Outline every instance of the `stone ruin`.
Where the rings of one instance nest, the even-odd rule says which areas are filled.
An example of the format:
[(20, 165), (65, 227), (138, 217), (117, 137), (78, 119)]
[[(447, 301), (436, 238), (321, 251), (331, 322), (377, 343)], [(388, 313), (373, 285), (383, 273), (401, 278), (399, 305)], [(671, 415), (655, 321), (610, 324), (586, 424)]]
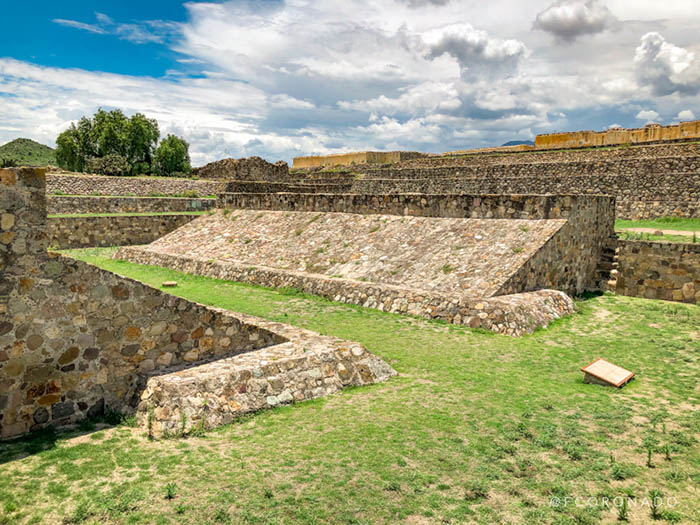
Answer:
[(0, 438), (8, 438), (51, 425), (59, 427), (112, 410), (137, 414), (143, 424), (151, 412), (156, 434), (177, 429), (185, 421), (185, 430), (200, 424), (211, 426), (231, 422), (237, 415), (277, 405), (331, 394), (349, 385), (362, 385), (384, 380), (395, 374), (392, 368), (358, 344), (255, 318), (197, 304), (165, 293), (141, 283), (47, 251), (45, 180), (43, 169), (0, 169)]
[(252, 157), (238, 159), (228, 158), (213, 162), (201, 167), (192, 170), (192, 175), (204, 179), (243, 180), (278, 181), (282, 181), (287, 180), (289, 172), (288, 166), (286, 162), (281, 161), (274, 163), (270, 163), (259, 157), (254, 156)]
[(605, 275), (598, 266), (614, 230), (614, 198), (602, 196), (544, 196), (396, 195), (381, 197), (369, 195), (267, 194), (225, 193), (219, 196), (216, 214), (205, 215), (146, 246), (122, 247), (114, 257), (141, 263), (173, 268), (185, 272), (275, 287), (289, 286), (336, 301), (489, 329), (507, 335), (523, 335), (573, 311), (572, 295), (600, 288)]

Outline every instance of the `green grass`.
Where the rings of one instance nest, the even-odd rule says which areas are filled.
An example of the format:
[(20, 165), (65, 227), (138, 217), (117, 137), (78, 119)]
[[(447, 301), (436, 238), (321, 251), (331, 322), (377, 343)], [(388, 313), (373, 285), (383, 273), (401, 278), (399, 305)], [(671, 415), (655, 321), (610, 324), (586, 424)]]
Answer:
[(43, 144), (41, 144), (30, 139), (19, 138), (0, 146), (0, 159), (16, 160), (17, 165), (38, 166), (56, 165), (55, 150)]
[[(383, 384), (346, 390), (339, 395), (259, 413), (197, 438), (148, 442), (144, 430), (122, 426), (75, 433), (43, 434), (0, 446), (0, 523), (312, 523), (485, 523), (562, 524), (615, 522), (617, 511), (603, 508), (602, 499), (631, 494), (640, 500), (655, 489), (679, 502), (673, 510), (685, 524), (700, 522), (700, 416), (697, 385), (700, 371), (700, 307), (607, 295), (578, 301), (578, 313), (532, 335), (514, 338), (307, 297), (292, 290), (277, 291), (111, 260), (112, 248), (69, 251), (73, 256), (156, 286), (169, 279), (179, 282), (173, 292), (190, 299), (360, 342), (392, 365), (400, 375)], [(636, 380), (621, 390), (583, 384), (580, 368), (597, 357), (605, 357), (638, 373)], [(552, 507), (550, 501), (567, 497), (596, 498), (597, 505)], [(630, 523), (651, 523), (649, 507), (630, 506)], [(653, 468), (647, 468), (647, 445), (653, 446)], [(665, 445), (669, 446), (671, 461), (665, 460)]]
[(618, 230), (629, 228), (653, 228), (661, 230), (679, 230), (692, 232), (695, 231), (700, 232), (700, 218), (665, 217), (652, 220), (617, 220), (615, 223), (615, 229)]
[(105, 213), (83, 214), (51, 214), (47, 215), (47, 218), (77, 218), (100, 217), (106, 217), (145, 216), (154, 216), (177, 215), (202, 215), (208, 212), (204, 211), (192, 211), (190, 212), (164, 212), (122, 213)]

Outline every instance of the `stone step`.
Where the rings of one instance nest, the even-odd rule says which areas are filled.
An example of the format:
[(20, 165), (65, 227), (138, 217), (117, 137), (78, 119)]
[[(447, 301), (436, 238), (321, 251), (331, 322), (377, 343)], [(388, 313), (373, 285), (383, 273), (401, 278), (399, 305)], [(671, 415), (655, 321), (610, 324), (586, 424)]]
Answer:
[(396, 374), (391, 367), (358, 344), (331, 338), (319, 337), (317, 343), (299, 344), (288, 342), (181, 370), (149, 375), (137, 411), (138, 423), (147, 427), (149, 419), (155, 437), (191, 430), (200, 426), (207, 429), (230, 423), (239, 415), (294, 402), (330, 395), (348, 386), (365, 385), (383, 381)]

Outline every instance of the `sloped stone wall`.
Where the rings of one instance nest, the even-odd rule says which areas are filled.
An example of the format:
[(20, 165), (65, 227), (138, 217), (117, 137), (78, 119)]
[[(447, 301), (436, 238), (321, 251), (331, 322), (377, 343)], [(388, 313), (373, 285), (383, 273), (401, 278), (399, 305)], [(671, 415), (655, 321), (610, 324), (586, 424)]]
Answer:
[(369, 214), (410, 215), (429, 217), (539, 219), (567, 219), (567, 223), (534, 257), (536, 258), (510, 286), (505, 286), (500, 293), (512, 293), (542, 288), (554, 288), (575, 295), (599, 286), (595, 279), (595, 269), (605, 247), (614, 233), (615, 197), (570, 195), (433, 195), (407, 194), (382, 196), (350, 194), (335, 195), (321, 194), (246, 194), (224, 193), (217, 200), (218, 208), (294, 211), (309, 211)]
[(617, 294), (654, 299), (700, 304), (700, 244), (618, 240), (618, 276), (615, 290)]

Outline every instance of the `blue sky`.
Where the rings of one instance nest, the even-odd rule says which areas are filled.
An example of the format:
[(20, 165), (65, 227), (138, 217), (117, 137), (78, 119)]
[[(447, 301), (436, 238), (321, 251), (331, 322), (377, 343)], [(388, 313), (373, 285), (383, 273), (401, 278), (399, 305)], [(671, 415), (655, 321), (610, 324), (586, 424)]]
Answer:
[(262, 0), (207, 2), (147, 1), (141, 2), (53, 2), (43, 1), (3, 5), (3, 39), (0, 48), (0, 144), (22, 135), (53, 146), (56, 135), (73, 121), (100, 108), (120, 107), (127, 113), (141, 112), (158, 119), (163, 134), (173, 132), (188, 139), (195, 165), (229, 156), (259, 155), (271, 160), (291, 160), (292, 156), (366, 149), (414, 149), (439, 152), (534, 138), (536, 134), (557, 131), (641, 126), (652, 121), (666, 124), (700, 117), (700, 11), (695, 0), (678, 0), (664, 4), (654, 0), (532, 0), (528, 2), (464, 0), (343, 0)]

